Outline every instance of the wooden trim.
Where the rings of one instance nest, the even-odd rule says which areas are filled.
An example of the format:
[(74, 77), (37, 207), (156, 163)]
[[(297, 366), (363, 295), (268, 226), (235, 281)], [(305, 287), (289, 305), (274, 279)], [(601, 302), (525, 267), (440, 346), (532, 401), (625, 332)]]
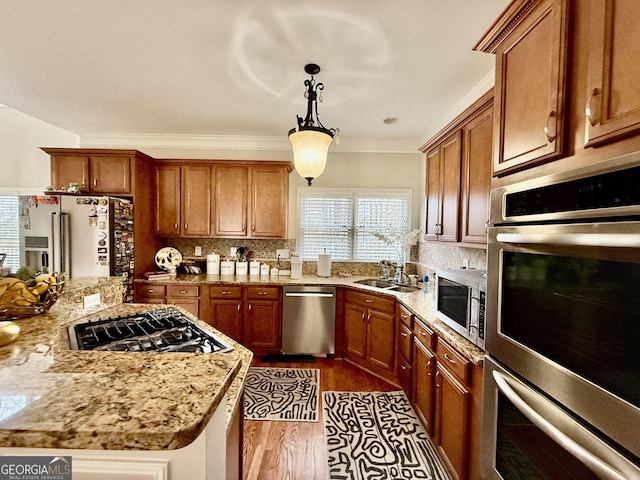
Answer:
[(205, 165), (214, 166), (218, 165), (231, 166), (262, 167), (286, 167), (288, 172), (292, 172), (294, 169), (292, 161), (276, 160), (240, 160), (218, 159), (193, 159), (171, 158), (164, 158), (160, 159), (154, 159), (154, 165), (162, 165), (179, 164), (180, 166), (191, 165)]
[(475, 111), (483, 107), (493, 101), (494, 93), (494, 89), (492, 88), (484, 94), (457, 116), (443, 128), (434, 136), (418, 149), (423, 153), (425, 153), (439, 143), (454, 130), (461, 127)]
[(474, 51), (480, 51), (486, 53), (495, 53), (497, 48), (502, 42), (520, 23), (528, 14), (541, 0), (514, 0), (501, 14), (480, 39), (473, 48)]

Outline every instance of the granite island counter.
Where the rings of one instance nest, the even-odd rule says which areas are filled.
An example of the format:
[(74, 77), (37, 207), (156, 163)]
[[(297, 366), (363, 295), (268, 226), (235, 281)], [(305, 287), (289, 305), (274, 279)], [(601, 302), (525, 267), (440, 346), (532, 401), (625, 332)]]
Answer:
[[(218, 463), (217, 475), (224, 466), (226, 435), (238, 412), (245, 378), (252, 361), (251, 352), (190, 314), (184, 313), (200, 327), (210, 330), (235, 348), (231, 352), (206, 354), (186, 353), (148, 353), (81, 351), (70, 350), (66, 327), (72, 324), (155, 309), (163, 306), (142, 304), (115, 304), (80, 318), (64, 308), (52, 308), (49, 313), (16, 321), (22, 330), (16, 342), (0, 348), (0, 454), (22, 455), (26, 454), (71, 455), (74, 460), (74, 478), (89, 478), (97, 472), (113, 471), (113, 478), (164, 478), (146, 476), (148, 471), (171, 471), (171, 478), (217, 478), (211, 469)], [(71, 287), (65, 294), (74, 294)], [(80, 288), (87, 289), (84, 281)]]

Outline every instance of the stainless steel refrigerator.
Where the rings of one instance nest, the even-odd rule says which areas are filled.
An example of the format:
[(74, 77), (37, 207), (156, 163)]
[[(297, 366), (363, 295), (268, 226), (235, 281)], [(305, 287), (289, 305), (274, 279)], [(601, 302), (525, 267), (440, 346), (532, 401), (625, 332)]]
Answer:
[(134, 262), (133, 229), (133, 204), (126, 200), (110, 197), (55, 195), (19, 196), (19, 236), (21, 264), (37, 271), (48, 272), (56, 271), (66, 273), (67, 278), (110, 276), (122, 276), (128, 279), (123, 298), (124, 302), (133, 300), (133, 274)]

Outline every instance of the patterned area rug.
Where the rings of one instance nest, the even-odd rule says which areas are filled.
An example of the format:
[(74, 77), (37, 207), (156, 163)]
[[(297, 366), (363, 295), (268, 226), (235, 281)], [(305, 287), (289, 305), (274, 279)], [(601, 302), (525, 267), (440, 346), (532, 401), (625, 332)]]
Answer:
[(323, 411), (325, 435), (330, 479), (351, 480), (361, 479), (374, 480), (406, 479), (451, 480), (430, 439), (416, 415), (404, 392), (331, 392), (323, 392)]
[(319, 383), (320, 369), (260, 367), (251, 367), (247, 375), (244, 399), (245, 419), (254, 420), (292, 421), (313, 422), (318, 421)]

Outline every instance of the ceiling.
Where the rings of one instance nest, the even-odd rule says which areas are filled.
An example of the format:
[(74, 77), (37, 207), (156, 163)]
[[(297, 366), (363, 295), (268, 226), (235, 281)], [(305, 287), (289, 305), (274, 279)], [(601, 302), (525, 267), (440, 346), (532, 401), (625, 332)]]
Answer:
[[(506, 6), (508, 0), (323, 0), (123, 0), (105, 1), (67, 0), (20, 0), (0, 3), (0, 103), (86, 138), (167, 136), (190, 139), (198, 137), (228, 139), (259, 138), (285, 144), (288, 130), (295, 125), (296, 115), (305, 115), (304, 64), (314, 62), (323, 68), (315, 80), (325, 83), (324, 102), (318, 105), (321, 122), (328, 128), (340, 128), (341, 148), (373, 141), (413, 152), (455, 115), (492, 85), (494, 56), (472, 51), (473, 46)], [(389, 126), (382, 121), (388, 116), (400, 119)]]

